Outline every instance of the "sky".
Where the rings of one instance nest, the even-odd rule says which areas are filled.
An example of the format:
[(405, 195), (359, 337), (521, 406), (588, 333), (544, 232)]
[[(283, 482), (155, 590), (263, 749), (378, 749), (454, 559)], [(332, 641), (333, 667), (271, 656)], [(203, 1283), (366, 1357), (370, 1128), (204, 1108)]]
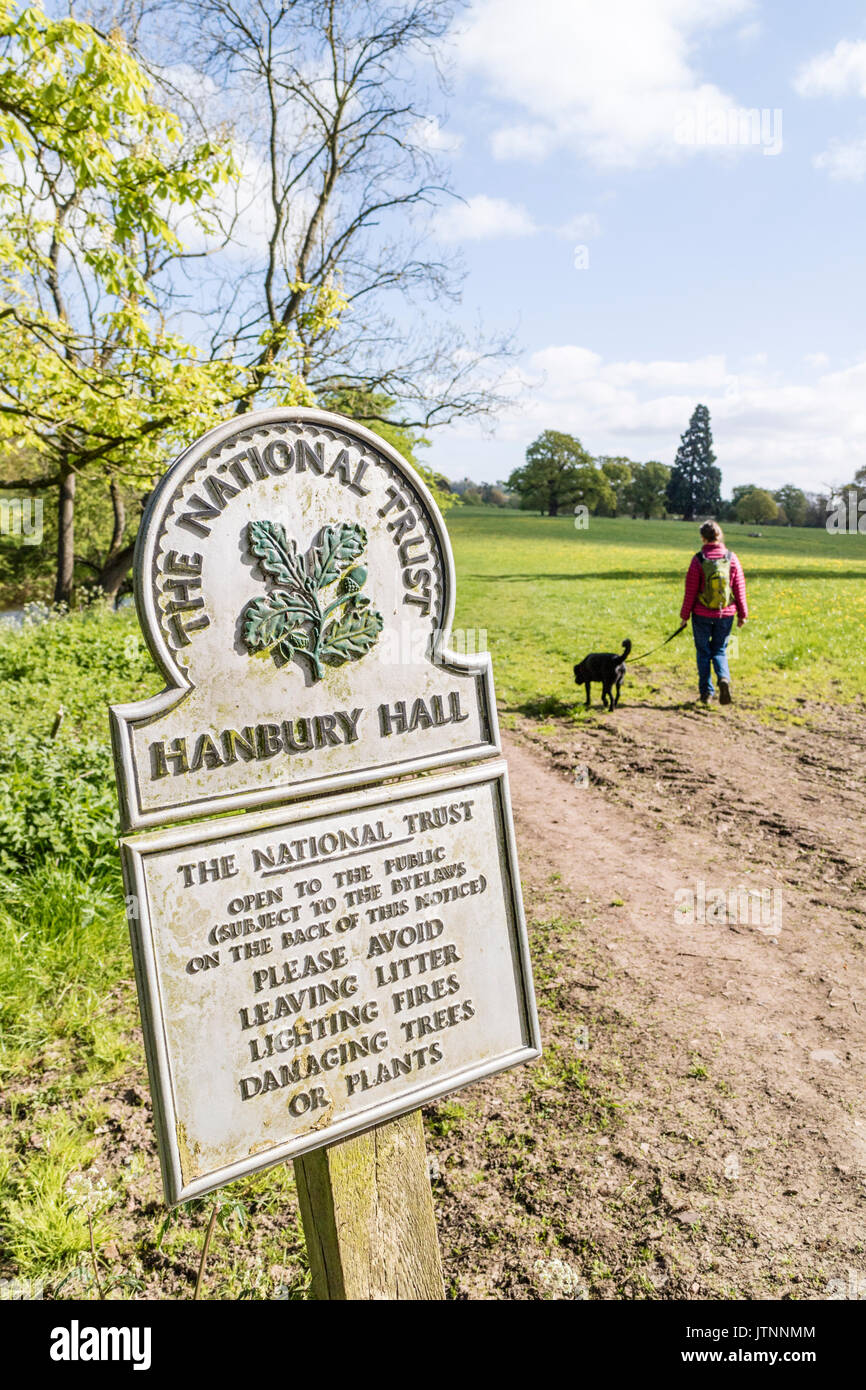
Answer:
[(696, 403), (708, 405), (725, 492), (740, 483), (818, 488), (847, 482), (866, 460), (866, 6), (843, 0), (796, 6), (789, 0), (487, 0), (473, 0), (453, 36), (452, 92), (431, 115), (429, 139), (447, 153), (458, 200), (440, 212), (432, 231), (445, 247), (460, 249), (467, 272), (460, 315), (469, 329), (479, 316), (489, 330), (514, 330), (519, 353), (509, 370), (510, 401), (488, 434), (468, 421), (436, 430), (425, 461), (452, 478), (506, 479), (536, 435), (548, 428), (574, 433), (592, 455), (611, 454), (670, 463)]

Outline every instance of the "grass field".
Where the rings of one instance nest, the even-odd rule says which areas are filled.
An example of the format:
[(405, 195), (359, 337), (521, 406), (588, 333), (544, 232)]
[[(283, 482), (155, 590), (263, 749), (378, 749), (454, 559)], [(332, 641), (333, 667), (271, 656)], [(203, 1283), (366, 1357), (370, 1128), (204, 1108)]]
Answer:
[[(456, 627), (485, 629), (494, 664), (497, 695), (502, 708), (530, 714), (567, 713), (576, 705), (571, 667), (589, 650), (617, 650), (628, 636), (636, 654), (654, 647), (678, 626), (685, 570), (699, 542), (696, 526), (684, 523), (591, 518), (586, 530), (576, 530), (571, 516), (551, 519), (521, 512), (480, 508), (453, 509), (447, 516), (459, 573)], [(746, 700), (770, 713), (790, 710), (799, 696), (846, 702), (862, 700), (866, 689), (866, 535), (833, 535), (818, 529), (764, 528), (761, 538), (750, 538), (745, 527), (732, 525), (725, 538), (744, 564), (751, 616), (733, 650), (732, 677)], [(653, 686), (684, 697), (696, 688), (693, 647), (686, 633), (653, 656), (639, 674), (630, 669), (628, 699), (654, 699)]]
[[(143, 1112), (142, 1061), (115, 837), (115, 797), (108, 742), (106, 705), (143, 696), (160, 686), (131, 611), (116, 615), (94, 612), (23, 629), (0, 627), (0, 1067), (5, 1117), (0, 1152), (0, 1277), (43, 1277), (56, 1289), (73, 1270), (78, 1281), (60, 1296), (94, 1296), (87, 1211), (91, 1211), (102, 1277), (124, 1279), (117, 1289), (167, 1297), (188, 1296), (209, 1203), (197, 1203), (165, 1232), (151, 1130)], [(582, 532), (570, 520), (478, 508), (453, 510), (448, 517), (458, 572), (457, 627), (486, 629), (502, 712), (587, 717), (572, 681), (571, 664), (589, 649), (617, 649), (627, 635), (639, 651), (653, 646), (677, 626), (684, 570), (697, 542), (694, 526), (596, 519)], [(727, 537), (744, 562), (753, 618), (741, 637), (733, 669), (738, 695), (771, 718), (797, 719), (798, 700), (862, 701), (866, 683), (866, 537), (778, 529), (753, 540), (734, 526)], [(299, 1296), (305, 1288), (303, 1250), (293, 1209), (291, 1172), (284, 1168), (238, 1186), (255, 1231), (244, 1242), (245, 1259), (229, 1237), (215, 1243), (211, 1280), (219, 1297)], [(626, 700), (668, 703), (694, 693), (692, 644), (686, 634), (629, 675)], [(60, 706), (66, 712), (56, 740), (49, 736)], [(143, 1118), (134, 1143), (128, 1127), (137, 1113)], [(139, 1100), (120, 1102), (119, 1085)]]

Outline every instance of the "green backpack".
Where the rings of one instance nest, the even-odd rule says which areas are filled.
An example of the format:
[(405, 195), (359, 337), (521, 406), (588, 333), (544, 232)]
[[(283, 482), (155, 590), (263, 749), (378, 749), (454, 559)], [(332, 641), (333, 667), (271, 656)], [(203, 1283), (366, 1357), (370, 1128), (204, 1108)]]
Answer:
[(695, 553), (703, 572), (703, 582), (697, 601), (704, 607), (711, 610), (719, 610), (729, 606), (733, 600), (733, 593), (731, 585), (731, 551), (726, 551), (724, 557), (713, 559), (708, 558), (700, 551)]

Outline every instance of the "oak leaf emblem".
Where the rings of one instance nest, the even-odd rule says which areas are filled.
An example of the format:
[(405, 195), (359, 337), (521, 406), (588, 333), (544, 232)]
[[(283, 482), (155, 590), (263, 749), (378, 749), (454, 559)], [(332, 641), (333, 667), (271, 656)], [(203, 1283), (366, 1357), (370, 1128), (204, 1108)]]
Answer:
[[(362, 592), (367, 579), (367, 569), (358, 563), (367, 544), (366, 530), (356, 522), (325, 526), (305, 554), (300, 554), (296, 540), (288, 536), (283, 525), (270, 521), (252, 521), (247, 526), (248, 543), (271, 587), (266, 595), (248, 602), (242, 614), (242, 637), (249, 651), (258, 656), (272, 655), (278, 666), (300, 657), (309, 663), (315, 682), (323, 678), (325, 666), (338, 666), (365, 656), (375, 644), (384, 624), (381, 614), (370, 607), (370, 599)], [(329, 602), (326, 591), (336, 585)]]

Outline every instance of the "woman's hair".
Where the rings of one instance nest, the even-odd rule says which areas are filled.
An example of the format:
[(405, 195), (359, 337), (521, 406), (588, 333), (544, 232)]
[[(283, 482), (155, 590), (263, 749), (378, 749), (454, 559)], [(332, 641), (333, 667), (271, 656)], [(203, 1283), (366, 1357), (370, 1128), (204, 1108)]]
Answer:
[(724, 543), (724, 538), (721, 526), (715, 520), (708, 520), (701, 525), (700, 530), (700, 535), (706, 543)]

